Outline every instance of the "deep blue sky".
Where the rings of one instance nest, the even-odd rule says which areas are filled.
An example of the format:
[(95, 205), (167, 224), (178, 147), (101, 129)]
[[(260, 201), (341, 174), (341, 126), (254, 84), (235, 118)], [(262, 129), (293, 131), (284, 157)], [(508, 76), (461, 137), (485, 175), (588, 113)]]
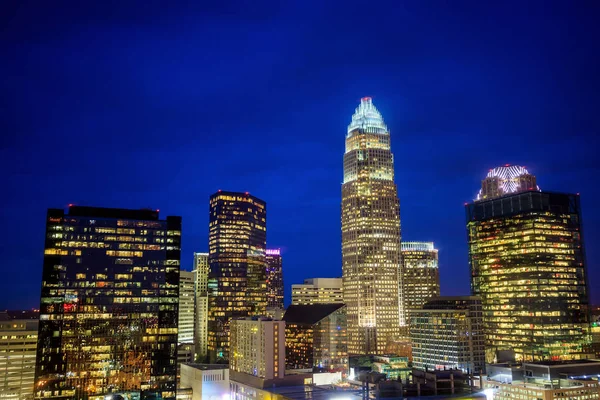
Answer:
[(307, 1), (189, 2), (164, 7), (157, 2), (89, 2), (5, 1), (0, 4), (0, 169), (2, 173), (0, 256), (3, 278), (0, 284), (0, 309), (38, 306), (46, 208), (74, 204), (137, 208), (159, 208), (162, 215), (183, 215), (183, 267), (191, 267), (192, 252), (207, 250), (208, 196), (219, 189), (250, 192), (268, 202), (268, 244), (283, 249), (286, 289), (308, 277), (341, 275), (340, 200), (344, 138), (350, 118), (361, 97), (372, 96), (391, 130), (404, 240), (433, 240), (439, 249), (443, 294), (468, 294), (469, 286), (464, 203), (473, 199), (488, 169), (506, 163), (523, 164), (535, 175), (542, 190), (581, 192), (592, 300), (600, 302), (598, 262), (600, 255), (599, 163), (600, 61), (599, 2), (394, 1), (378, 3), (362, 2)]

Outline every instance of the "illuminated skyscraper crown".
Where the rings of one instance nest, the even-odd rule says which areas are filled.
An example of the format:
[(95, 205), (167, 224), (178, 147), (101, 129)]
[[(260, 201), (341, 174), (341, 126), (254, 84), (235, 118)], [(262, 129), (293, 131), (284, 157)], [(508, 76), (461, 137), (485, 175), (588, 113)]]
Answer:
[(540, 190), (536, 183), (536, 177), (528, 172), (523, 166), (513, 165), (507, 165), (494, 168), (489, 171), (486, 178), (482, 182), (482, 189), (480, 190), (476, 200), (483, 200), (500, 197), (509, 194), (531, 190)]
[(348, 133), (356, 129), (361, 129), (367, 132), (384, 134), (388, 132), (388, 129), (384, 122), (382, 115), (373, 104), (371, 97), (363, 97), (360, 104), (356, 109), (355, 113), (353, 114), (351, 123), (348, 127)]
[(434, 247), (434, 243), (432, 242), (407, 242), (403, 241), (402, 243), (401, 241), (401, 250), (404, 251), (437, 251)]

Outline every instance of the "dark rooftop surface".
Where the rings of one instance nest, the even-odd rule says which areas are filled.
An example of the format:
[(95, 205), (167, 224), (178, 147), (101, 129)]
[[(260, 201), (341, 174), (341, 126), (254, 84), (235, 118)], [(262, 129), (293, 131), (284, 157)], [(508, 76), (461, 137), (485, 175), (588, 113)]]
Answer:
[(290, 305), (287, 309), (284, 315), (283, 320), (287, 323), (314, 324), (318, 322), (339, 309), (345, 306), (344, 304), (334, 303), (336, 304), (325, 304), (303, 305)]

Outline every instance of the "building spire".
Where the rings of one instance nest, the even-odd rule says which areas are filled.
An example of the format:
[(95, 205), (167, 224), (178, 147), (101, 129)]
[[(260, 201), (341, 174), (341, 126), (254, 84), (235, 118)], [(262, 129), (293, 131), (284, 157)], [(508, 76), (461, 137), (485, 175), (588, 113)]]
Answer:
[(352, 121), (348, 127), (348, 133), (356, 129), (361, 129), (368, 132), (384, 134), (388, 133), (388, 129), (384, 122), (382, 115), (374, 105), (371, 97), (363, 97), (360, 104), (356, 109), (352, 117)]

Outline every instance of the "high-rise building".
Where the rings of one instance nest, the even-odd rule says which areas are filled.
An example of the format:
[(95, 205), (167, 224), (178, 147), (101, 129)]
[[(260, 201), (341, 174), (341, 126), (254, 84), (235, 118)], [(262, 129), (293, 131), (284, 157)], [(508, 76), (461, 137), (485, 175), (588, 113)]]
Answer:
[(292, 305), (288, 307), (283, 318), (285, 322), (286, 364), (287, 368), (292, 369), (324, 368), (328, 370), (340, 370), (347, 371), (348, 365), (347, 342), (347, 329), (346, 308), (344, 304), (314, 304), (312, 305)]
[(208, 335), (207, 331), (208, 317), (208, 280), (209, 270), (208, 253), (194, 253), (194, 264), (193, 268), (195, 288), (196, 311), (195, 330), (195, 336), (194, 340), (195, 346), (195, 352), (198, 358), (204, 361), (208, 353)]
[(400, 282), (400, 208), (394, 177), (393, 157), (390, 146), (390, 134), (380, 113), (374, 105), (370, 97), (364, 97), (356, 110), (347, 131), (344, 159), (344, 178), (342, 186), (342, 204), (341, 209), (342, 241), (343, 292), (348, 314), (348, 350), (350, 354), (384, 354), (388, 344), (399, 336), (401, 327), (406, 326)]
[(528, 172), (524, 167), (516, 165), (508, 165), (490, 169), (486, 177), (482, 182), (482, 187), (477, 196), (477, 201), (497, 198), (509, 194), (533, 190), (539, 190), (536, 181), (536, 177)]
[(266, 249), (267, 275), (267, 307), (274, 309), (284, 309), (284, 291), (283, 278), (281, 249)]
[[(499, 197), (479, 196), (480, 200), (466, 205), (472, 292), (482, 298), (484, 324), (488, 351), (487, 360), (491, 363), (497, 350), (514, 349), (518, 360), (572, 359), (587, 356), (590, 326), (587, 277), (579, 195), (545, 192), (541, 192), (537, 186), (517, 185), (515, 181), (529, 181), (533, 185), (535, 179), (522, 167), (501, 167), (497, 170), (521, 171), (526, 178), (514, 177), (499, 185), (503, 188)], [(488, 176), (504, 175), (501, 171), (492, 170)]]
[(266, 248), (266, 203), (250, 194), (219, 191), (210, 197), (209, 252), (208, 307), (208, 349), (211, 362), (227, 360), (229, 356), (229, 323), (231, 319), (264, 314), (267, 301), (266, 266), (265, 252)]
[(34, 380), (36, 360), (36, 349), (38, 333), (38, 319), (14, 319), (6, 312), (0, 312), (0, 399), (5, 400), (29, 400), (33, 399)]
[(322, 303), (329, 304), (337, 303), (344, 304), (342, 282), (342, 278), (312, 278), (310, 279), (305, 279), (303, 284), (292, 284), (292, 292), (291, 305), (309, 305)]
[(182, 271), (180, 273), (178, 322), (178, 343), (194, 343), (195, 310), (195, 302), (194, 273), (189, 271)]
[(402, 275), (404, 307), (406, 311), (420, 309), (429, 299), (440, 295), (440, 289), (438, 263), (438, 250), (434, 248), (434, 243), (430, 242), (402, 242), (401, 246), (402, 256)]
[(411, 326), (410, 335), (413, 345), (412, 354), (414, 367), (421, 369), (432, 369), (457, 368), (467, 372), (483, 372), (485, 367), (485, 353), (481, 299), (475, 296), (458, 296), (454, 297), (439, 297), (433, 298), (423, 305), (422, 309), (409, 311)]
[(35, 385), (35, 397), (47, 399), (104, 399), (107, 394), (130, 394), (148, 398), (153, 396), (175, 400), (180, 257), (181, 217), (169, 217), (160, 221), (158, 211), (70, 206), (67, 213), (61, 209), (49, 209), (47, 214)]
[(266, 379), (283, 378), (285, 370), (285, 322), (262, 317), (249, 317), (240, 319), (233, 319), (230, 324), (231, 344), (230, 371), (247, 374)]

